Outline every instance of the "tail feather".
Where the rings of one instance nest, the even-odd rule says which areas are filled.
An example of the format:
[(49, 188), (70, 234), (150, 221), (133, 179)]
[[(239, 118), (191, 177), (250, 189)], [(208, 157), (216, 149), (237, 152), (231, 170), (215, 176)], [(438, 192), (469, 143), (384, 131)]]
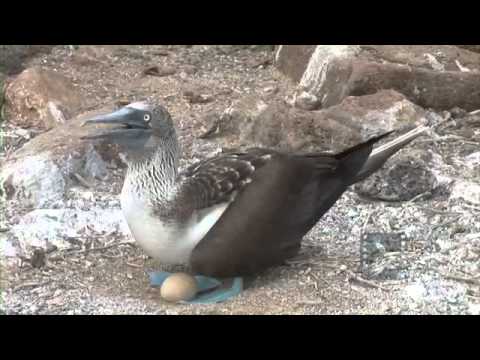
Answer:
[(367, 159), (363, 162), (361, 167), (352, 178), (351, 185), (365, 179), (373, 173), (381, 168), (388, 159), (402, 148), (425, 132), (428, 128), (422, 125), (421, 125), (391, 141), (371, 151)]
[(339, 166), (337, 170), (337, 173), (341, 174), (342, 178), (347, 180), (354, 179), (359, 171), (361, 170), (372, 152), (374, 144), (391, 134), (394, 131), (390, 131), (379, 136), (372, 138), (367, 141), (351, 147), (344, 151), (333, 156), (339, 161)]

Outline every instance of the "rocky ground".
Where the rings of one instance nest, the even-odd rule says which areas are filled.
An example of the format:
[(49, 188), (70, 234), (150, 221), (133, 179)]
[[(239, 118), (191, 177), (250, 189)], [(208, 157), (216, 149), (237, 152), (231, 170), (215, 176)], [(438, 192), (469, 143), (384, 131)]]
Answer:
[[(299, 90), (295, 83), (301, 79), (285, 75), (290, 62), (276, 59), (281, 66), (274, 66), (274, 54), (270, 49), (197, 46), (57, 46), (51, 52), (35, 54), (23, 64), (31, 73), (15, 73), (8, 78), (2, 115), (9, 120), (1, 122), (3, 195), (0, 237), (3, 249), (1, 278), (2, 300), (0, 311), (7, 314), (480, 314), (480, 112), (475, 111), (475, 98), (465, 103), (464, 109), (438, 106), (443, 96), (416, 95), (403, 86), (363, 93), (357, 80), (342, 96), (324, 96), (325, 89), (303, 79)], [(337, 150), (343, 145), (335, 138), (351, 144), (373, 132), (425, 122), (432, 130), (400, 152), (381, 172), (347, 192), (306, 237), (300, 254), (289, 263), (257, 276), (240, 296), (219, 305), (174, 305), (161, 301), (158, 290), (149, 287), (145, 272), (162, 267), (144, 255), (131, 238), (121, 216), (118, 197), (125, 168), (120, 155), (99, 145), (92, 148), (77, 139), (82, 130), (76, 125), (86, 113), (145, 99), (163, 103), (171, 113), (177, 126), (184, 153), (183, 166), (228, 147), (257, 144), (295, 150), (328, 149)], [(419, 76), (427, 86), (438, 83), (437, 76), (467, 77), (466, 71), (453, 72), (455, 49), (448, 47), (443, 58), (429, 48), (435, 59), (418, 60)], [(460, 68), (468, 67), (473, 78), (477, 75), (477, 53), (461, 50)], [(390, 48), (375, 52), (370, 48), (361, 51), (396, 64), (406, 60)], [(63, 83), (61, 94), (51, 84)], [(395, 67), (382, 70), (402, 74)], [(330, 103), (319, 110), (322, 98)]]

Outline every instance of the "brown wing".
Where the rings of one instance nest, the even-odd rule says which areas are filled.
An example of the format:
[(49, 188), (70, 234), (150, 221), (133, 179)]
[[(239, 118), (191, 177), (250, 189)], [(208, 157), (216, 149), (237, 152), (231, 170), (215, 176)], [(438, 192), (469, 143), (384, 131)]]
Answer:
[(272, 266), (280, 264), (297, 253), (303, 237), (333, 205), (348, 187), (354, 182), (369, 156), (375, 143), (387, 135), (382, 135), (346, 150), (340, 154), (332, 155), (319, 154), (297, 155), (277, 154), (251, 175), (251, 184), (243, 189), (225, 211), (220, 218), (193, 250), (190, 261), (193, 272), (218, 277), (242, 276), (256, 274)]
[(200, 274), (219, 277), (225, 277), (249, 275), (260, 272), (271, 266), (278, 265), (298, 252), (303, 237), (315, 224), (322, 215), (327, 211), (346, 189), (346, 185), (334, 174), (338, 161), (331, 157), (322, 157), (321, 161), (312, 157), (277, 156), (252, 174), (252, 182), (239, 193), (217, 222), (193, 250), (190, 261), (193, 271)]
[(180, 182), (182, 183), (180, 196), (188, 198), (194, 209), (198, 210), (206, 208), (226, 202), (230, 202), (236, 194), (252, 181), (252, 177), (253, 173), (265, 165), (276, 153), (272, 151), (259, 149), (252, 149), (247, 152), (230, 152), (222, 154), (214, 158), (208, 159), (192, 165), (183, 172), (180, 176)]

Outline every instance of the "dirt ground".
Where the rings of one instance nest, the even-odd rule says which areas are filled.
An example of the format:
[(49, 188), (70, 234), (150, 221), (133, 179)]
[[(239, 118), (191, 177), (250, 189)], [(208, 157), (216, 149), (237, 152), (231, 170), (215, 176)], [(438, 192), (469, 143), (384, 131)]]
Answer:
[[(0, 306), (1, 311), (8, 314), (476, 314), (480, 313), (480, 207), (468, 203), (450, 199), (446, 196), (422, 197), (406, 203), (372, 202), (349, 190), (306, 237), (300, 255), (284, 266), (272, 269), (250, 281), (248, 288), (239, 296), (224, 303), (212, 305), (173, 305), (160, 300), (159, 291), (149, 287), (146, 271), (161, 267), (146, 257), (130, 238), (115, 234), (89, 239), (90, 248), (75, 243), (71, 250), (53, 251), (47, 255), (46, 265), (36, 269), (27, 261), (4, 259), (2, 273), (3, 302)], [(34, 58), (29, 65), (40, 65), (69, 76), (87, 101), (84, 110), (94, 109), (113, 102), (143, 100), (161, 102), (168, 108), (176, 122), (186, 163), (217, 150), (214, 144), (204, 142), (197, 137), (208, 128), (205, 118), (212, 113), (221, 113), (235, 101), (249, 94), (268, 99), (272, 96), (285, 97), (293, 86), (271, 66), (272, 53), (265, 51), (238, 50), (234, 52), (196, 45), (191, 47), (179, 46), (147, 46), (81, 47), (77, 50), (67, 47), (56, 47), (52, 53)], [(406, 234), (408, 240), (404, 248), (386, 254), (377, 265), (388, 270), (379, 276), (367, 275), (361, 267), (361, 238), (364, 233), (382, 232)], [(433, 145), (449, 166), (445, 174), (455, 179), (478, 180), (478, 174), (467, 169), (462, 162), (465, 156), (479, 150), (479, 136), (467, 141), (440, 133), (441, 138)], [(109, 206), (119, 207), (117, 196), (122, 182), (123, 170), (111, 175), (110, 184), (96, 182), (93, 192)], [(6, 223), (1, 226), (4, 232), (18, 221), (21, 215), (14, 203), (8, 203)], [(175, 69), (175, 73), (167, 76), (142, 75), (143, 71), (152, 65), (157, 65), (161, 69)], [(192, 104), (184, 94), (188, 89), (211, 98), (208, 102)], [(433, 146), (429, 139), (418, 139), (416, 144), (427, 148)], [(82, 189), (71, 195), (73, 203), (82, 197)]]

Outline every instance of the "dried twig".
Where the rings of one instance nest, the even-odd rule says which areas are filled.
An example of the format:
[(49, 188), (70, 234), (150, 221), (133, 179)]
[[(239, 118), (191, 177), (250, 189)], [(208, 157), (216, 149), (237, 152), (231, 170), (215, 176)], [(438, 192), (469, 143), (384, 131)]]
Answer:
[(89, 188), (89, 189), (93, 187), (93, 185), (91, 184), (79, 174), (75, 172), (71, 174), (73, 175), (73, 177), (82, 185), (87, 188)]
[(467, 208), (471, 210), (480, 211), (480, 207), (476, 207), (476, 206), (465, 203), (463, 203), (462, 206)]
[(463, 214), (456, 212), (445, 211), (439, 210), (433, 208), (429, 208), (420, 206), (417, 206), (419, 209), (437, 214), (441, 215), (454, 216), (459, 216)]
[(126, 265), (136, 268), (140, 268), (144, 267), (142, 265), (128, 262), (126, 262)]
[(361, 237), (362, 239), (365, 233), (366, 233), (366, 229), (371, 217), (373, 213), (373, 212), (370, 207), (370, 209), (368, 211), (367, 217), (362, 227), (361, 233)]
[(299, 305), (320, 305), (325, 304), (325, 301), (323, 300), (303, 300), (295, 302), (297, 303), (295, 304)]
[(432, 195), (430, 191), (425, 191), (427, 192), (424, 192), (413, 197), (413, 198), (406, 202), (406, 204), (408, 204), (412, 203), (421, 198), (427, 195)]
[(380, 289), (384, 291), (390, 291), (390, 289), (388, 289), (382, 286), (375, 283), (375, 282), (364, 279), (352, 271), (350, 270), (346, 270), (346, 272), (349, 276), (351, 281), (352, 280), (353, 280), (361, 284), (363, 284), (371, 287)]
[(458, 281), (474, 285), (476, 285), (480, 286), (480, 280), (477, 280), (476, 277), (468, 278), (458, 276), (449, 274), (445, 274), (441, 273), (441, 275), (447, 279)]
[(439, 224), (432, 226), (426, 238), (426, 242), (428, 243), (433, 233), (433, 231), (441, 227), (443, 227), (457, 221), (463, 215), (461, 214), (454, 217), (454, 218)]
[(122, 245), (132, 245), (135, 243), (132, 241), (123, 241), (125, 242), (120, 242), (108, 245), (102, 247), (86, 249), (81, 250), (77, 250), (69, 251), (69, 249), (67, 249), (67, 252), (70, 254), (76, 254), (87, 253), (92, 252), (105, 250), (110, 248)]
[(35, 288), (47, 285), (48, 284), (52, 281), (50, 280), (46, 280), (48, 281), (40, 282), (31, 282), (25, 283), (14, 288), (13, 291), (14, 292), (30, 288)]

